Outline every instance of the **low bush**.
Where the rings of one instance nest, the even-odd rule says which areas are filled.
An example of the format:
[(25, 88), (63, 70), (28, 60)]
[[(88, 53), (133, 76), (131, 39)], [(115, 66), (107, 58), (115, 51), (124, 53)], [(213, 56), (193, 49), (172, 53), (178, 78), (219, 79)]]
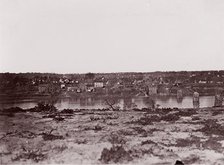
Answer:
[(133, 159), (130, 154), (130, 153), (126, 151), (123, 147), (124, 146), (114, 146), (110, 149), (104, 148), (101, 154), (101, 156), (99, 160), (104, 163), (122, 163), (127, 162), (133, 160)]
[(147, 141), (143, 141), (142, 140), (141, 145), (152, 144), (156, 144), (156, 143), (150, 140), (145, 140)]
[(188, 109), (184, 110), (179, 110), (177, 114), (177, 115), (182, 116), (191, 116), (197, 113), (195, 109)]
[(36, 112), (57, 112), (57, 108), (52, 104), (38, 103), (38, 105), (33, 108), (33, 111)]
[(48, 133), (42, 133), (42, 136), (43, 140), (48, 141), (56, 140), (60, 139), (64, 139), (64, 137), (60, 135), (55, 135)]
[(205, 134), (208, 135), (214, 135), (212, 134), (217, 135), (219, 135), (224, 136), (224, 126), (220, 124), (217, 123), (217, 120), (207, 119), (209, 120), (205, 120), (204, 123), (204, 127), (197, 131), (200, 131)]
[(42, 151), (36, 150), (28, 150), (24, 148), (23, 149), (24, 152), (21, 153), (15, 156), (17, 157), (13, 158), (12, 157), (12, 161), (28, 160), (32, 160), (37, 163), (44, 160), (45, 158), (46, 160), (46, 155), (41, 152)]
[(19, 107), (13, 107), (11, 108), (3, 109), (2, 112), (12, 114), (17, 113), (24, 112), (26, 111)]
[(192, 119), (192, 121), (200, 120), (200, 117), (196, 116), (193, 116)]
[(177, 114), (169, 114), (161, 116), (161, 118), (160, 119), (164, 121), (170, 122), (174, 122), (178, 120), (179, 120), (180, 116)]
[(141, 127), (133, 127), (132, 129), (138, 133), (139, 134), (143, 136), (143, 137), (147, 137), (147, 133), (146, 130)]
[(64, 109), (59, 113), (72, 114), (74, 113), (74, 110), (72, 109)]
[(94, 126), (93, 130), (96, 131), (100, 131), (104, 128), (103, 127), (97, 124), (97, 125)]
[(147, 125), (151, 125), (154, 123), (152, 122), (157, 122), (161, 121), (160, 117), (157, 115), (153, 115), (151, 116), (144, 116), (136, 120), (133, 120), (126, 123), (129, 124), (134, 124)]
[(214, 116), (218, 115), (223, 114), (223, 111), (221, 110), (215, 110), (212, 112), (212, 116)]
[(113, 146), (117, 146), (117, 145), (121, 146), (125, 144), (126, 142), (126, 141), (123, 136), (122, 138), (122, 135), (118, 135), (117, 133), (113, 133), (109, 136), (108, 140)]

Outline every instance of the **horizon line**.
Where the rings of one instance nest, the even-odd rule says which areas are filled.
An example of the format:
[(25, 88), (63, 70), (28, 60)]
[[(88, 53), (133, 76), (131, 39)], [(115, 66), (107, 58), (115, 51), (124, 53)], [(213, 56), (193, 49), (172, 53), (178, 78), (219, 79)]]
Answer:
[(78, 72), (80, 73), (76, 72), (70, 73), (69, 72), (65, 73), (53, 72), (35, 72), (37, 71), (33, 72), (0, 72), (0, 74), (7, 74), (5, 73), (14, 74), (85, 74), (89, 73), (100, 74), (117, 74), (121, 73), (119, 74), (130, 73), (151, 73), (164, 72), (162, 73), (169, 72), (201, 72), (218, 71), (224, 71), (224, 69), (222, 70), (215, 70), (211, 69), (213, 70), (172, 70), (164, 71), (160, 70), (159, 72), (159, 70), (155, 71), (128, 71), (112, 72)]

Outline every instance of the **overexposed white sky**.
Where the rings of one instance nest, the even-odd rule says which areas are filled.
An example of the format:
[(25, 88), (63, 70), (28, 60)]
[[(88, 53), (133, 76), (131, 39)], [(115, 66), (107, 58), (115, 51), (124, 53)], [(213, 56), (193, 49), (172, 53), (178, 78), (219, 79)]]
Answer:
[(219, 70), (224, 69), (224, 0), (0, 0), (0, 72), (56, 72), (60, 73), (111, 72), (124, 72), (143, 71), (143, 72), (172, 70), (176, 71), (181, 70)]

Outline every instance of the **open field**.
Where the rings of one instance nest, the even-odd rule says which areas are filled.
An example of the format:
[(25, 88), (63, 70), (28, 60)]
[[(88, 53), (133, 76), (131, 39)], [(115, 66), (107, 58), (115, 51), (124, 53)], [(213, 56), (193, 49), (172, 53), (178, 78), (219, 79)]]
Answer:
[(185, 164), (219, 165), (224, 164), (224, 108), (182, 109), (159, 109), (155, 110), (145, 109), (141, 110), (137, 109), (125, 111), (112, 111), (108, 109), (98, 110), (67, 110), (59, 111), (50, 106), (47, 111), (43, 111), (40, 108), (24, 110), (17, 108), (0, 111), (0, 164), (102, 164), (111, 163), (126, 164), (134, 164), (171, 165), (175, 164), (176, 160), (180, 160)]

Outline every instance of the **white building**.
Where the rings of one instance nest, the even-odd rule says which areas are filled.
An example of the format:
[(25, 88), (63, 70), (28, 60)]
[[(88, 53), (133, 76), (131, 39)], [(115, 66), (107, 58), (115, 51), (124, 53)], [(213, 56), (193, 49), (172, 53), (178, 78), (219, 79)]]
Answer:
[(102, 82), (94, 82), (94, 87), (97, 88), (103, 88), (104, 87), (104, 83)]

